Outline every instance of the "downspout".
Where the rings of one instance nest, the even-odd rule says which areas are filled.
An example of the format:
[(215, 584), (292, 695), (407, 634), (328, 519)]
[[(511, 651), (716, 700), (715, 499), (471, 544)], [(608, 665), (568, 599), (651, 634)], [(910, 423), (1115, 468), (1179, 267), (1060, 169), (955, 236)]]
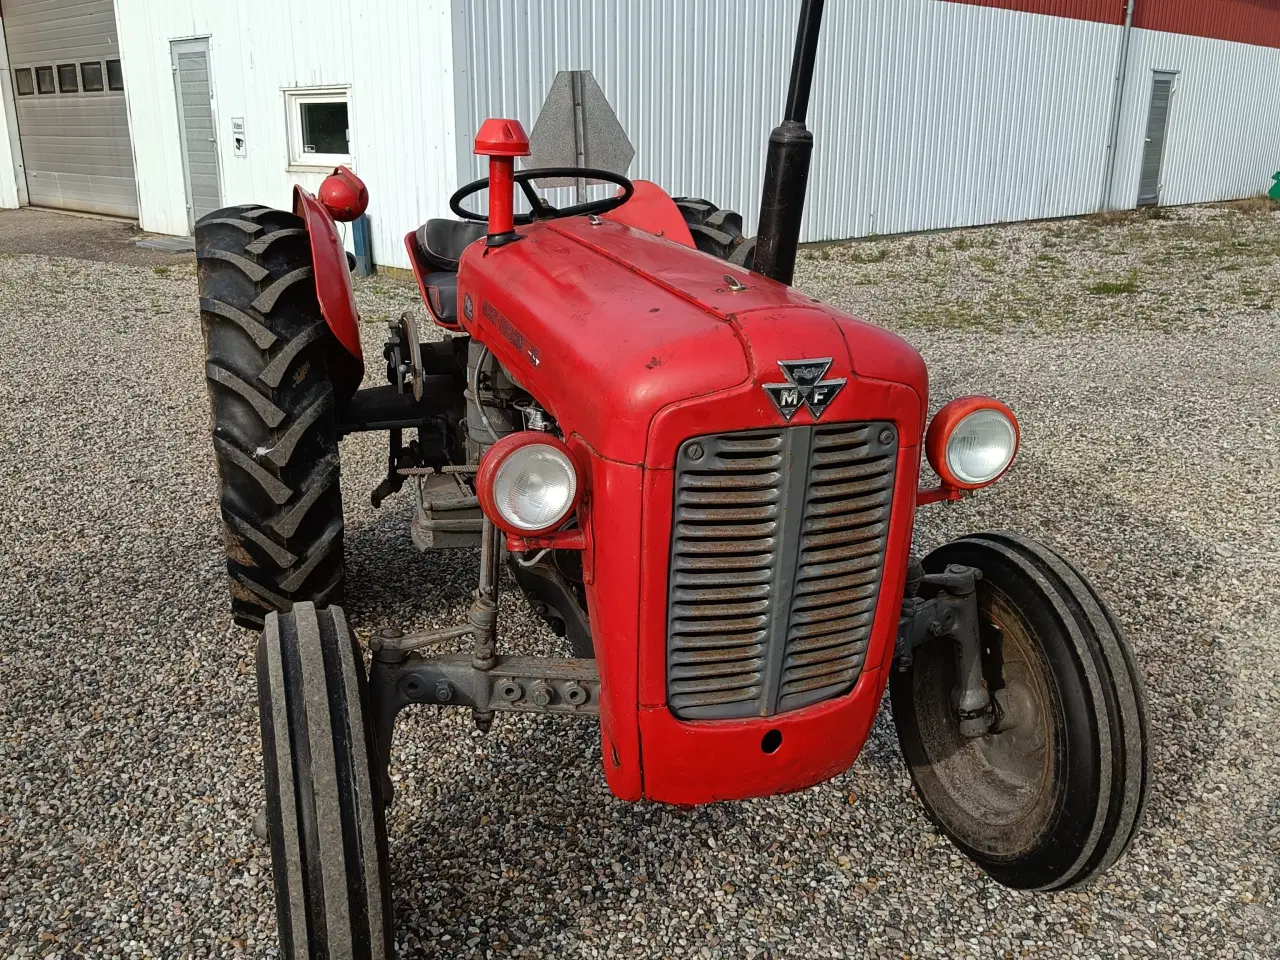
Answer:
[(1127, 0), (1124, 29), (1114, 86), (1109, 136), (1104, 177), (1099, 210), (1105, 211), (1110, 209), (1117, 158), (1119, 131), (1122, 112), (1124, 90), (1126, 85), (1129, 51), (1136, 0)]

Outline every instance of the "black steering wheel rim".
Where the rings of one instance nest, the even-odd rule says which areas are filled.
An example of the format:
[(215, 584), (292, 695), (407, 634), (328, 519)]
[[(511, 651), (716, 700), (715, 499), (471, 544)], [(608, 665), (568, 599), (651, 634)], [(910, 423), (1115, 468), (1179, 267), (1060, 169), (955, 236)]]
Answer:
[[(630, 199), (634, 192), (634, 185), (630, 179), (606, 170), (584, 167), (548, 167), (519, 170), (513, 174), (513, 183), (519, 186), (533, 209), (530, 213), (515, 214), (512, 221), (517, 225), (527, 225), (536, 221), (602, 213), (615, 209)], [(599, 180), (617, 185), (623, 189), (622, 194), (559, 208), (550, 205), (534, 191), (531, 181), (550, 177)], [(487, 188), (489, 180), (485, 177), (461, 186), (449, 199), (450, 210), (463, 220), (488, 223), (488, 216), (462, 207), (461, 201)]]

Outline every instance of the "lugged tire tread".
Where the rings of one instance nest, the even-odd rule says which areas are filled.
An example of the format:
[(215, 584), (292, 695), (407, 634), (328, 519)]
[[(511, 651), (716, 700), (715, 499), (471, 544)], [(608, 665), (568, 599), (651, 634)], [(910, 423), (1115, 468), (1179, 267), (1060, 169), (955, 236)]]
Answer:
[(698, 250), (747, 269), (751, 268), (756, 243), (755, 238), (746, 238), (743, 234), (743, 221), (740, 214), (732, 210), (722, 209), (702, 198), (675, 197), (674, 202), (685, 220)]
[(308, 230), (300, 227), (277, 230), (251, 243), (246, 247), (246, 251), (256, 256), (260, 256), (267, 252), (268, 248), (278, 240), (299, 236), (308, 236)]
[(342, 349), (320, 314), (314, 288), (309, 236), (300, 217), (258, 206), (227, 207), (202, 218), (195, 228), (202, 321), (205, 333), (207, 382), (212, 408), (213, 441), (221, 480), (221, 500), (233, 615), (240, 624), (259, 629), (269, 610), (288, 610), (295, 601), (341, 601), (343, 577), (342, 508), (333, 387), (328, 378), (328, 363)]
[(276, 280), (253, 301), (252, 306), (261, 313), (268, 313), (272, 311), (280, 297), (286, 293), (290, 287), (299, 282), (309, 279), (313, 276), (313, 269), (310, 265), (299, 268)]

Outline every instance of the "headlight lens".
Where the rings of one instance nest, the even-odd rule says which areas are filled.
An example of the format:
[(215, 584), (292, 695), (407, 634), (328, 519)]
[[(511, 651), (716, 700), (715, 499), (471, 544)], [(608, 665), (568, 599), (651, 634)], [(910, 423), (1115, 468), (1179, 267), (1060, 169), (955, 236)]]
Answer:
[(1018, 434), (1011, 420), (1000, 410), (985, 407), (967, 415), (958, 423), (949, 435), (946, 446), (946, 462), (953, 475), (964, 483), (985, 484), (997, 478), (1009, 465), (1016, 451)]
[(577, 476), (571, 461), (564, 452), (547, 444), (535, 443), (520, 447), (510, 453), (499, 466), (493, 479), (492, 494), (494, 505), (503, 518), (514, 528), (525, 531), (542, 531), (556, 524), (564, 518), (573, 504), (577, 490)]

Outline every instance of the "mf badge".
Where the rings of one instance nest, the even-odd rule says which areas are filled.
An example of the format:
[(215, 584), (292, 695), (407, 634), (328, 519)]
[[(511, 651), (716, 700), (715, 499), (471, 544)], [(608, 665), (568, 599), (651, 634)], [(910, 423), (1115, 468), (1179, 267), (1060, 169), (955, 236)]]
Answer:
[(846, 378), (823, 380), (833, 361), (830, 357), (818, 359), (777, 361), (787, 382), (762, 384), (763, 388), (772, 399), (785, 421), (789, 422), (802, 405), (806, 406), (814, 420), (819, 419), (827, 407), (846, 384)]

